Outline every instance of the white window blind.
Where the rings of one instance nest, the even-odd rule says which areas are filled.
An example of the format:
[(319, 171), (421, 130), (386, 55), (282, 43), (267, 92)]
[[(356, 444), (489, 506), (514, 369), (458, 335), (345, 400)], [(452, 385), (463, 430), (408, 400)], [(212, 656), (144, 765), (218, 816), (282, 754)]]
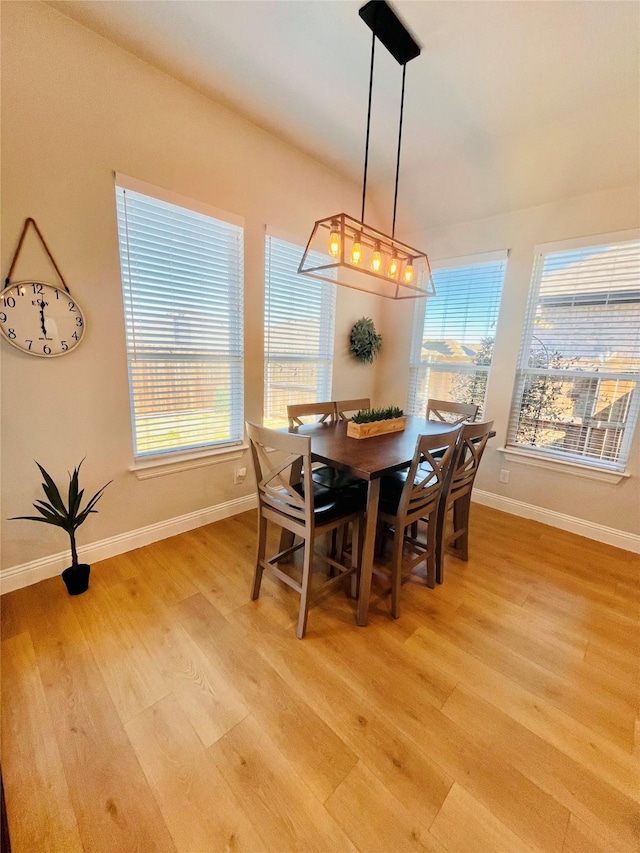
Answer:
[(117, 185), (116, 196), (135, 458), (142, 458), (167, 452), (193, 450), (241, 442), (243, 434), (243, 229), (238, 225)]
[(335, 315), (336, 285), (297, 274), (297, 270), (303, 253), (302, 247), (267, 234), (265, 246), (265, 383), (264, 424), (273, 428), (287, 424), (287, 404), (331, 400)]
[(626, 240), (591, 246), (540, 251), (535, 258), (527, 317), (521, 349), (507, 444), (544, 456), (615, 470), (624, 470), (638, 413), (640, 369), (640, 240)]
[(409, 387), (408, 412), (424, 416), (428, 398), (476, 404), (483, 410), (488, 376), (493, 355), (496, 328), (507, 258), (507, 251), (434, 263), (433, 275), (436, 295), (418, 303), (414, 319)]

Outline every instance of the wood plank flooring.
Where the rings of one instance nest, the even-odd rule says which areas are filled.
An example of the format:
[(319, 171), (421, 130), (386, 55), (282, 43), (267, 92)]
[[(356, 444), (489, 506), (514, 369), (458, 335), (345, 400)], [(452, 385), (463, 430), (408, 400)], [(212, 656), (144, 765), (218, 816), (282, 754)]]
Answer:
[(433, 591), (413, 580), (402, 588), (400, 620), (388, 618), (388, 597), (375, 585), (369, 627), (355, 626), (355, 603), (339, 590), (311, 609), (306, 639), (294, 639), (298, 596), (266, 575), (259, 601), (249, 601), (255, 534), (255, 515), (249, 512), (93, 565), (89, 593), (71, 599), (58, 577), (2, 597), (2, 768), (13, 853), (92, 851), (158, 853), (337, 851), (471, 853), (640, 851), (639, 560), (632, 554), (474, 504), (469, 563), (446, 557), (444, 584)]

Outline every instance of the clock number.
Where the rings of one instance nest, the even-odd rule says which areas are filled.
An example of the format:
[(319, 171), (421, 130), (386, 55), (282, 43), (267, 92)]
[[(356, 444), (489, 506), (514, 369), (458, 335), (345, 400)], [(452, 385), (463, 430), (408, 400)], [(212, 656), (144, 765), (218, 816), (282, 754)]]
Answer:
[(61, 343), (62, 349), (63, 351), (67, 351), (69, 347), (68, 346), (65, 340), (62, 340)]
[(78, 327), (82, 327), (83, 325), (83, 321), (81, 317), (77, 317), (76, 320), (76, 326)]
[(9, 338), (13, 340), (14, 339), (16, 339), (16, 333), (14, 329), (13, 328), (9, 328), (7, 333)]
[(47, 355), (51, 354), (51, 349), (48, 345), (44, 345), (43, 348), (43, 353)]
[(42, 283), (34, 282), (36, 283), (32, 283), (33, 293), (36, 294), (42, 294), (44, 291), (43, 285)]
[(77, 331), (73, 333), (71, 337), (75, 340), (79, 340), (78, 332)]
[(33, 340), (25, 339), (25, 341), (28, 345), (28, 349), (31, 350), (32, 348)]
[(6, 313), (2, 312), (0, 312), (0, 322), (5, 323), (7, 319), (7, 317)]
[(13, 296), (8, 296), (3, 298), (3, 303), (5, 307), (14, 308), (16, 304), (15, 299)]
[(55, 290), (56, 300), (59, 300), (60, 296), (59, 292), (57, 289)]
[(69, 309), (70, 312), (74, 312), (77, 310), (74, 302), (73, 301), (69, 301), (68, 305)]

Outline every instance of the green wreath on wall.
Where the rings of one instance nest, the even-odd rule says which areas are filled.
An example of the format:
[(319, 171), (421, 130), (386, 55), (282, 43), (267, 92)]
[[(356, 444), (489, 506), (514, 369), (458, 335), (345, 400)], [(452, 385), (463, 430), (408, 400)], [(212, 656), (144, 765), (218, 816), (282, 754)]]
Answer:
[(369, 364), (373, 362), (374, 358), (378, 353), (382, 346), (382, 336), (376, 332), (372, 318), (363, 317), (355, 323), (351, 330), (350, 337), (350, 351), (353, 356), (361, 362)]

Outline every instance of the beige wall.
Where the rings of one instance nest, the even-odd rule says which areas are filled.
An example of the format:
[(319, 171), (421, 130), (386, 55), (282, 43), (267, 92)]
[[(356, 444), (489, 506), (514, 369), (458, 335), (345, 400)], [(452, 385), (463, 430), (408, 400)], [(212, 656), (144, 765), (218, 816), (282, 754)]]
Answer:
[[(554, 470), (543, 470), (508, 461), (496, 448), (504, 446), (516, 366), (530, 283), (534, 245), (578, 237), (625, 230), (638, 227), (640, 209), (638, 186), (632, 186), (457, 225), (441, 230), (416, 233), (407, 237), (409, 243), (426, 250), (433, 260), (504, 249), (510, 249), (496, 338), (495, 353), (487, 393), (487, 416), (494, 419), (497, 436), (488, 446), (477, 481), (477, 488), (517, 501), (629, 533), (640, 534), (640, 430), (636, 431), (628, 473), (632, 476), (616, 485), (590, 480)], [(395, 346), (384, 353), (377, 378), (378, 388), (392, 389), (393, 402), (405, 406), (407, 395), (407, 364), (409, 359), (412, 306), (401, 306), (401, 310), (385, 313), (382, 332)], [(501, 468), (510, 470), (509, 485), (499, 483), (498, 476)]]
[[(29, 514), (33, 500), (40, 497), (40, 476), (32, 460), (37, 459), (64, 483), (67, 471), (84, 457), (84, 481), (88, 491), (113, 478), (96, 514), (80, 529), (79, 544), (93, 542), (197, 511), (251, 493), (252, 485), (233, 486), (233, 470), (240, 462), (228, 462), (140, 482), (129, 470), (132, 460), (129, 406), (113, 181), (114, 170), (245, 217), (245, 280), (246, 418), (262, 419), (262, 306), (265, 223), (305, 241), (315, 219), (341, 210), (359, 210), (360, 187), (347, 184), (316, 162), (43, 5), (28, 3), (2, 3), (2, 273), (5, 277), (24, 219), (31, 216), (37, 221), (70, 288), (85, 312), (88, 330), (81, 346), (67, 357), (45, 360), (24, 355), (2, 342), (2, 567), (7, 569), (66, 549), (66, 535), (47, 525), (5, 520), (11, 515)], [(374, 393), (374, 369), (358, 365), (348, 354), (348, 330), (363, 313), (378, 320), (380, 301), (339, 287), (335, 344), (334, 395), (341, 397)], [(31, 234), (13, 278), (56, 279)]]

